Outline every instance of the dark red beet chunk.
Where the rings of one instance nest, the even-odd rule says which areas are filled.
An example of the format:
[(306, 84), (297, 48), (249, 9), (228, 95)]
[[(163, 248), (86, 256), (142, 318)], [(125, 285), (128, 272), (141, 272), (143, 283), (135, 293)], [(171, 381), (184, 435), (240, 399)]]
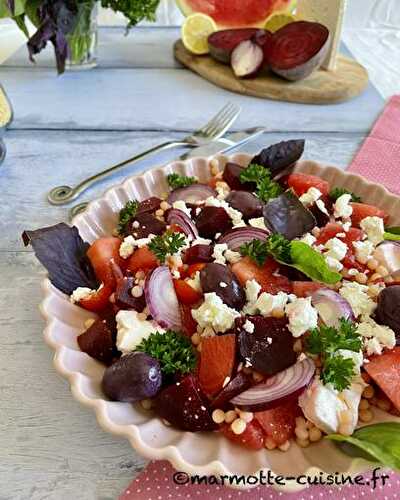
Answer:
[(141, 297), (133, 297), (131, 293), (133, 286), (135, 286), (134, 279), (133, 277), (123, 277), (125, 278), (118, 279), (115, 294), (115, 302), (116, 306), (120, 309), (133, 309), (139, 312), (142, 312), (146, 305), (145, 297), (144, 292)]
[(320, 210), (316, 204), (311, 205), (313, 206), (307, 207), (314, 216), (317, 223), (317, 226), (322, 227), (323, 227), (330, 221), (330, 217)]
[(237, 395), (243, 392), (253, 385), (252, 378), (248, 375), (241, 371), (225, 386), (212, 402), (211, 406), (213, 409), (218, 408), (225, 409), (230, 400)]
[(245, 168), (235, 163), (228, 162), (225, 166), (223, 173), (223, 180), (228, 184), (231, 189), (236, 190), (254, 191), (256, 187), (255, 183), (251, 183), (249, 182), (242, 184), (240, 180), (240, 175)]
[(195, 245), (186, 250), (184, 255), (183, 260), (185, 264), (202, 263), (208, 263), (214, 261), (212, 256), (213, 252), (213, 247), (208, 245), (198, 244), (200, 245)]
[(226, 200), (231, 207), (241, 212), (246, 220), (252, 218), (261, 217), (263, 209), (263, 203), (253, 194), (247, 191), (238, 191), (233, 190), (229, 194)]
[(137, 210), (136, 215), (140, 215), (146, 213), (153, 213), (160, 208), (160, 203), (161, 205), (162, 200), (157, 197), (151, 197), (147, 199), (142, 201), (139, 205)]
[(242, 287), (230, 268), (224, 265), (216, 263), (208, 263), (200, 272), (200, 276), (201, 286), (204, 293), (210, 293), (215, 292), (221, 299), (224, 303), (230, 307), (240, 311), (243, 307), (246, 301), (245, 293)]
[[(135, 221), (130, 224), (130, 233), (137, 239), (143, 238), (147, 238), (151, 234), (156, 235), (160, 235), (165, 231), (167, 226), (165, 222), (161, 221), (151, 214), (149, 213), (143, 213), (135, 217)], [(134, 227), (134, 222), (139, 222), (139, 227), (137, 228)]]
[(236, 321), (237, 330), (239, 331), (239, 346), (241, 355), (244, 360), (249, 362), (255, 370), (266, 375), (271, 376), (287, 368), (296, 362), (296, 354), (293, 349), (294, 338), (287, 328), (287, 320), (284, 318), (278, 318), (258, 316), (252, 316), (247, 318), (255, 327), (254, 333), (249, 333), (242, 328), (244, 321), (243, 317)]
[(201, 237), (208, 238), (213, 238), (217, 232), (222, 234), (228, 230), (231, 229), (232, 225), (231, 219), (227, 213), (224, 209), (220, 207), (207, 206), (202, 208), (200, 213), (197, 217), (196, 222), (196, 226)]
[(107, 324), (106, 320), (99, 319), (83, 333), (77, 337), (78, 344), (81, 350), (93, 358), (105, 364), (110, 364), (117, 355), (117, 351), (115, 345), (114, 336), (112, 331)]
[(386, 288), (382, 290), (378, 298), (378, 305), (376, 311), (376, 316), (378, 323), (388, 326), (395, 332), (398, 344), (400, 340), (400, 285), (397, 284)]
[(237, 45), (242, 41), (251, 39), (258, 31), (263, 31), (256, 28), (240, 28), (238, 29), (230, 29), (217, 31), (211, 34), (208, 38), (208, 43), (210, 51), (210, 55), (216, 60), (225, 64), (229, 64), (230, 62), (232, 52)]
[(161, 391), (154, 400), (155, 405), (154, 408), (157, 415), (166, 420), (173, 426), (179, 429), (192, 432), (203, 431), (211, 431), (217, 428), (211, 417), (207, 399), (200, 389), (197, 379), (192, 375), (187, 375), (186, 377)]

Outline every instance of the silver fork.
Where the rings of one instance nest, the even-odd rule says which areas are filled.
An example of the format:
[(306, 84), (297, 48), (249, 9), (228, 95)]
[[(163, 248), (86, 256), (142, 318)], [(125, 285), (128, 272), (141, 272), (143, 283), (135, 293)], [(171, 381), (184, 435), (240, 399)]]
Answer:
[[(111, 167), (82, 181), (76, 187), (64, 186), (58, 186), (54, 188), (49, 192), (47, 197), (49, 202), (54, 205), (63, 205), (77, 198), (90, 187), (128, 164), (141, 160), (150, 155), (160, 151), (182, 146), (191, 147), (198, 147), (204, 145), (221, 137), (230, 127), (240, 113), (241, 108), (233, 103), (228, 103), (204, 126), (192, 134), (180, 140), (166, 142), (149, 149)], [(233, 144), (228, 139), (219, 139), (228, 144)]]

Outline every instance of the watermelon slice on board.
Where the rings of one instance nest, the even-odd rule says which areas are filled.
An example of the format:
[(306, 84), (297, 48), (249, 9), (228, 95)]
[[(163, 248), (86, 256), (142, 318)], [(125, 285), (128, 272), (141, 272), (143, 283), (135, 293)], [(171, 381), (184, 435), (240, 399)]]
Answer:
[(264, 26), (265, 22), (269, 16), (275, 12), (291, 12), (297, 3), (296, 0), (177, 0), (177, 5), (185, 16), (200, 12), (212, 17), (217, 24), (219, 28), (223, 27)]

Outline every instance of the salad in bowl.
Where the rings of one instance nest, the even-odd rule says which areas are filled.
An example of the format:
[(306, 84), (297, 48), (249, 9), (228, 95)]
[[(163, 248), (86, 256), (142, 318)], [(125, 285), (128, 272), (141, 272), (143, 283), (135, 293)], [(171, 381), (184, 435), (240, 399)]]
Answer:
[[(140, 406), (149, 419), (159, 419), (163, 426), (186, 432), (221, 436), (235, 445), (265, 453), (286, 453), (289, 449), (313, 447), (325, 437), (352, 445), (352, 452), (399, 469), (400, 373), (400, 265), (399, 228), (389, 226), (389, 214), (358, 196), (319, 177), (294, 170), (304, 150), (303, 140), (291, 140), (270, 146), (248, 160), (245, 166), (228, 160), (224, 165), (211, 161), (201, 183), (198, 177), (174, 172), (166, 176), (170, 192), (141, 199), (131, 197), (119, 211), (114, 229), (86, 244), (76, 227), (62, 224), (23, 233), (24, 244), (31, 244), (39, 261), (46, 267), (50, 282), (78, 308), (91, 312), (76, 338), (76, 347), (102, 367), (101, 388), (104, 400)], [(375, 423), (375, 412), (385, 411), (390, 422)]]

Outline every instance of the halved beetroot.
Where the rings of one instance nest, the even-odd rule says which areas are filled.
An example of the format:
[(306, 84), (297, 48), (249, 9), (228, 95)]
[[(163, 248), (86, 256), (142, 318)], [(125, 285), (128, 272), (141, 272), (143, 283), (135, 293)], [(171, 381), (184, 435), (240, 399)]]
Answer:
[(202, 343), (199, 372), (199, 381), (201, 389), (209, 396), (214, 396), (222, 389), (225, 379), (231, 377), (236, 357), (236, 336), (233, 334), (205, 338)]
[(229, 424), (224, 424), (220, 427), (220, 431), (223, 433), (225, 437), (232, 441), (249, 449), (256, 450), (262, 449), (264, 445), (264, 435), (263, 430), (261, 426), (257, 420), (253, 419), (251, 422), (247, 423), (245, 431), (241, 434), (235, 434), (232, 430)]
[(395, 347), (393, 350), (387, 351), (381, 355), (377, 355), (370, 358), (368, 363), (364, 365), (365, 370), (386, 395), (397, 409), (400, 410), (400, 347)]
[(154, 401), (154, 410), (160, 417), (166, 420), (175, 427), (182, 430), (194, 432), (215, 430), (217, 427), (211, 418), (211, 414), (208, 408), (208, 402), (201, 390), (197, 379), (192, 375), (187, 375), (186, 377), (162, 390), (156, 397)]
[(230, 29), (217, 31), (211, 34), (208, 38), (208, 44), (211, 56), (216, 60), (225, 64), (229, 64), (231, 59), (232, 52), (240, 42), (251, 39), (256, 34), (258, 30), (257, 28), (240, 28), (238, 29)]
[(112, 331), (107, 324), (106, 320), (99, 319), (83, 333), (77, 337), (77, 341), (81, 350), (93, 358), (105, 364), (110, 364), (117, 353), (114, 340), (114, 336)]
[(290, 401), (278, 407), (272, 409), (254, 413), (255, 418), (261, 426), (265, 434), (273, 440), (277, 446), (278, 446), (284, 443), (293, 436), (295, 425), (295, 419), (297, 415), (297, 402)]
[(267, 52), (270, 68), (278, 75), (288, 80), (295, 81), (304, 79), (321, 66), (329, 49), (330, 41), (330, 37), (329, 30), (321, 24), (307, 21), (299, 21), (288, 24), (274, 33)]

